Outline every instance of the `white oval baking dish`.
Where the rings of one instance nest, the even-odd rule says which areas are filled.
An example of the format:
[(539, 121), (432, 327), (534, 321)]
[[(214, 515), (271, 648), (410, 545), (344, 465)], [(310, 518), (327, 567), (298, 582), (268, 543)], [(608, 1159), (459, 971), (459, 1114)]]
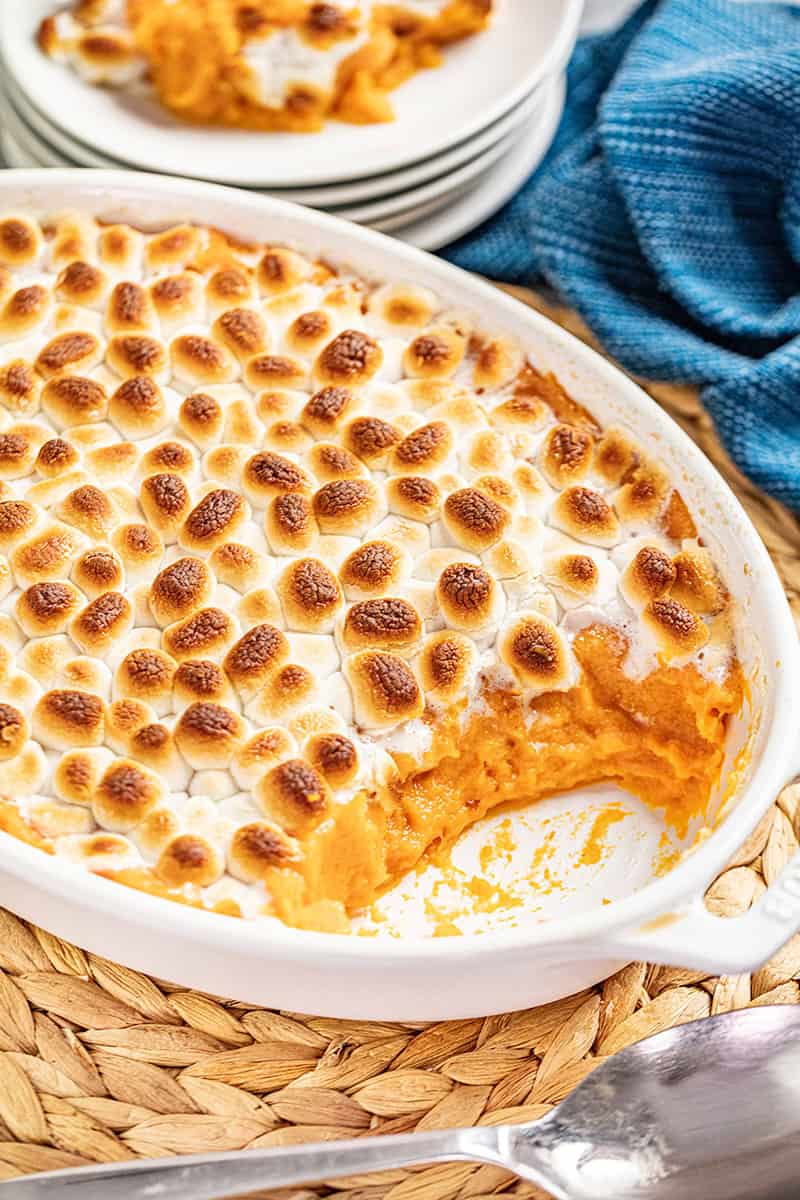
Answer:
[(739, 609), (740, 653), (752, 687), (750, 760), (712, 833), (662, 877), (653, 877), (624, 897), (585, 911), (520, 924), (517, 929), (446, 938), (367, 938), (296, 931), (273, 922), (242, 921), (174, 904), (112, 883), (0, 834), (0, 903), (65, 938), (132, 967), (206, 991), (279, 1008), (344, 1017), (404, 1020), (457, 1018), (504, 1011), (549, 1001), (589, 985), (636, 957), (720, 973), (746, 972), (768, 959), (800, 925), (800, 860), (794, 861), (749, 914), (727, 921), (709, 915), (701, 901), (705, 889), (749, 834), (783, 785), (800, 772), (797, 726), (800, 703), (800, 654), (793, 621), (780, 583), (764, 547), (736, 499), (703, 454), (642, 390), (606, 361), (546, 319), (486, 283), (422, 253), (364, 229), (289, 204), (205, 184), (130, 173), (49, 170), (0, 173), (0, 210), (23, 209), (42, 215), (73, 206), (107, 220), (130, 222), (154, 229), (187, 219), (216, 225), (242, 237), (288, 243), (379, 280), (408, 278), (436, 289), (445, 301), (471, 311), (484, 328), (517, 336), (538, 368), (555, 372), (570, 391), (602, 420), (625, 423), (668, 465), (722, 567)]

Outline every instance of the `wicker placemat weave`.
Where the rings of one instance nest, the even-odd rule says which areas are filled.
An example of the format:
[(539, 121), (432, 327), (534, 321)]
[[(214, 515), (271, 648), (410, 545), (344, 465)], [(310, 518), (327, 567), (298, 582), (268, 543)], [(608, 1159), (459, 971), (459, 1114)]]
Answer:
[[(793, 939), (772, 962), (752, 975), (717, 978), (694, 972), (633, 963), (599, 987), (545, 1007), (494, 1017), (430, 1025), (353, 1022), (279, 1013), (187, 991), (97, 958), (0, 910), (0, 1178), (98, 1161), (298, 1143), (339, 1137), (531, 1119), (549, 1112), (604, 1057), (638, 1039), (686, 1021), (753, 1004), (800, 1003), (800, 936)], [(649, 390), (693, 437), (732, 484), (773, 556), (796, 614), (800, 615), (800, 527), (790, 512), (761, 494), (731, 465), (692, 390), (652, 385)], [(326, 1187), (281, 1193), (301, 1200), (334, 1193), (344, 1200), (444, 1200), (499, 1195), (542, 1198), (543, 1192), (490, 1165), (447, 1164), (353, 1178)], [(706, 903), (719, 915), (736, 915), (749, 907), (799, 847), (800, 783), (787, 787), (736, 858), (710, 888)], [(581, 336), (586, 332), (572, 314), (520, 294)]]

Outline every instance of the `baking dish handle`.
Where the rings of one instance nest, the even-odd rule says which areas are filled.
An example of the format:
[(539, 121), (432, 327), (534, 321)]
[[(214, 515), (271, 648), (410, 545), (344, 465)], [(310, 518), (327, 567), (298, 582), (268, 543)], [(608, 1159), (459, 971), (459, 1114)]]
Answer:
[(760, 967), (777, 953), (791, 937), (800, 931), (800, 851), (787, 864), (778, 878), (748, 911), (736, 917), (718, 917), (708, 911), (701, 896), (683, 908), (655, 919), (635, 929), (603, 939), (603, 949), (629, 961), (639, 960), (719, 974), (747, 973)]

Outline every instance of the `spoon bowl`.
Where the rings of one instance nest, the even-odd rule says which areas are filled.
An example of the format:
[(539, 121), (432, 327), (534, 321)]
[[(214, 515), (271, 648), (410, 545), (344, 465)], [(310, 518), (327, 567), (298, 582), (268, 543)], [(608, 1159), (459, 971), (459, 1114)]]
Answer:
[(138, 1200), (221, 1200), (261, 1188), (285, 1187), (340, 1178), (345, 1175), (457, 1159), (498, 1164), (549, 1190), (556, 1200), (737, 1200), (785, 1200), (795, 1192), (800, 1151), (800, 1007), (757, 1007), (679, 1026), (629, 1047), (604, 1061), (562, 1104), (540, 1121), (519, 1125), (371, 1137), (307, 1146), (140, 1161), (48, 1173), (0, 1185), (0, 1200)]
[(674, 1028), (625, 1049), (598, 1068), (552, 1113), (540, 1121), (509, 1131), (509, 1152), (522, 1174), (568, 1200), (640, 1200), (732, 1199), (738, 1195), (753, 1200), (787, 1196), (789, 1181), (796, 1181), (800, 1156), (800, 1009), (780, 1005), (743, 1010)]

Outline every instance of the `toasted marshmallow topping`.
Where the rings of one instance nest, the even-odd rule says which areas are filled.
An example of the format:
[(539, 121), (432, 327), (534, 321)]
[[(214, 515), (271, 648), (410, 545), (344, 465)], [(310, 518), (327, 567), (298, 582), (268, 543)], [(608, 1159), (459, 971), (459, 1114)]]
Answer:
[[(224, 235), (184, 225), (152, 236), (67, 213), (46, 227), (14, 214), (0, 220), (0, 507), (0, 787), (62, 854), (92, 870), (135, 866), (191, 899), (247, 898), (247, 911), (261, 910), (273, 872), (300, 870), (308, 845), (339, 805), (362, 788), (380, 792), (400, 745), (421, 756), (444, 715), (468, 711), (486, 689), (509, 688), (522, 705), (578, 682), (574, 630), (599, 621), (618, 628), (630, 644), (631, 675), (646, 661), (713, 672), (730, 659), (727, 589), (668, 473), (621, 427), (601, 431), (506, 338), (471, 335), (467, 323), (442, 313), (436, 295), (412, 284), (373, 288), (280, 247), (226, 245), (221, 256), (208, 252)], [(68, 304), (73, 314), (65, 329), (54, 315)]]

